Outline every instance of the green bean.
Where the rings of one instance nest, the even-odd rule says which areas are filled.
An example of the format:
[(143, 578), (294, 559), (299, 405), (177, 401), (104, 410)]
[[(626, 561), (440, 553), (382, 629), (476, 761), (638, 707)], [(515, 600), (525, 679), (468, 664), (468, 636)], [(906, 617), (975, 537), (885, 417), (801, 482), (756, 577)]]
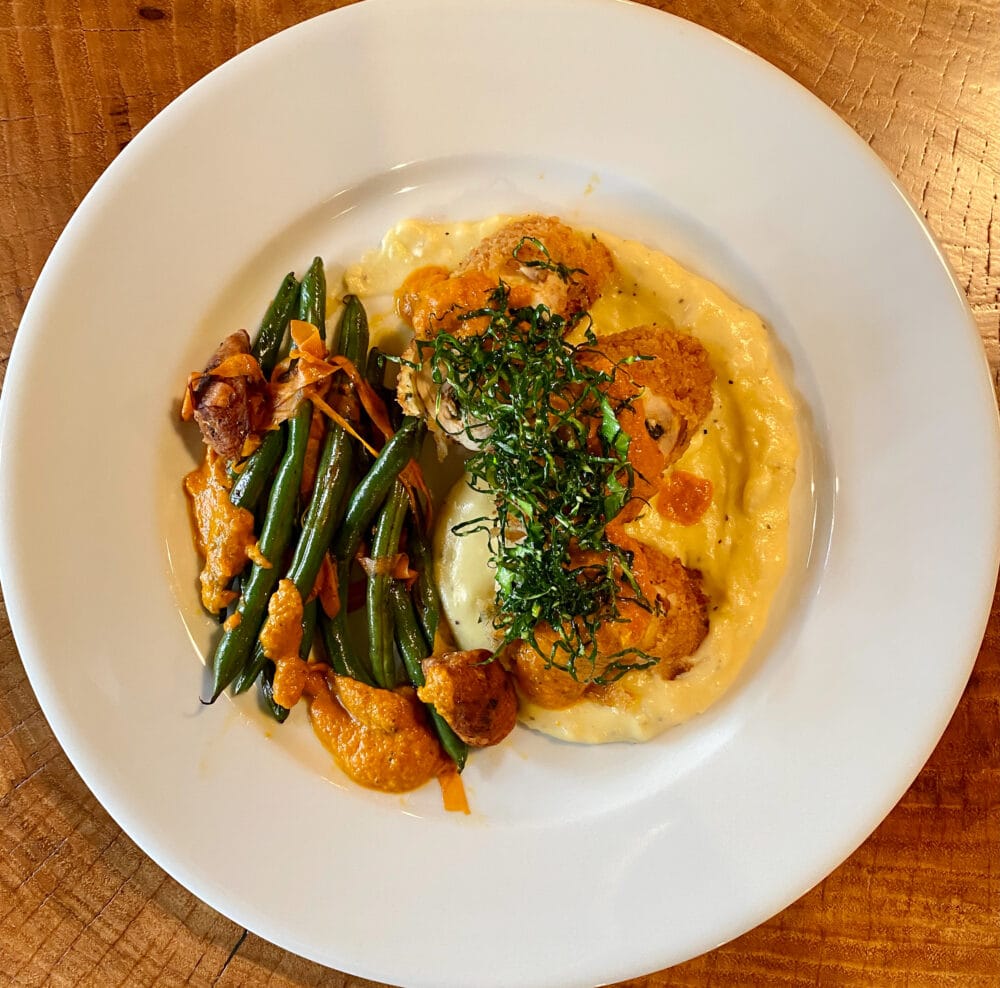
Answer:
[(273, 684), (276, 669), (275, 664), (267, 659), (260, 675), (260, 693), (264, 705), (278, 723), (283, 723), (287, 718), (290, 712), (288, 708), (282, 706), (274, 701)]
[[(292, 581), (303, 600), (312, 593), (322, 559), (336, 526), (345, 497), (351, 459), (351, 447), (347, 434), (339, 425), (331, 424), (323, 444), (313, 493), (286, 577)], [(366, 352), (368, 339), (367, 320), (359, 302), (351, 296), (342, 316), (340, 326), (340, 339), (352, 359)], [(326, 308), (325, 283), (321, 260), (316, 258), (303, 280), (302, 287), (306, 302), (300, 295), (299, 316), (314, 318)], [(254, 682), (265, 665), (266, 658), (258, 641), (250, 660), (238, 673), (234, 686), (236, 693), (244, 692)], [(325, 332), (325, 319), (321, 324)]]
[[(395, 623), (396, 642), (412, 685), (418, 688), (426, 684), (421, 662), (431, 653), (419, 627), (411, 598), (401, 581), (394, 580), (390, 589), (390, 600)], [(468, 754), (468, 747), (435, 708), (433, 704), (427, 703), (427, 708), (436, 732), (446, 753), (453, 759), (459, 771), (463, 770)]]
[(253, 511), (258, 501), (263, 494), (269, 479), (285, 448), (285, 429), (279, 428), (268, 431), (264, 436), (260, 445), (248, 458), (242, 471), (238, 474), (230, 492), (230, 499), (235, 506)]
[(389, 590), (389, 603), (393, 613), (396, 642), (408, 676), (414, 687), (421, 687), (425, 685), (425, 678), (422, 668), (422, 661), (432, 653), (419, 627), (413, 607), (413, 602), (402, 581), (392, 580)]
[(386, 443), (371, 469), (362, 480), (350, 498), (345, 515), (334, 544), (334, 553), (340, 562), (352, 560), (368, 527), (378, 512), (400, 472), (415, 455), (423, 432), (420, 420), (414, 417), (407, 417), (400, 428)]
[[(350, 474), (353, 448), (349, 435), (341, 426), (330, 422), (322, 448), (315, 485), (288, 574), (304, 599), (312, 593), (320, 566), (343, 513)], [(360, 302), (353, 296), (347, 296), (339, 333), (344, 355), (353, 362), (363, 361), (368, 345), (367, 318)]]
[[(345, 431), (337, 425), (330, 425), (318, 473), (319, 479), (289, 574), (303, 592), (310, 592), (325, 553), (343, 513), (352, 460), (356, 452)], [(346, 621), (350, 560), (345, 565), (337, 567), (342, 596), (340, 613), (332, 620), (321, 614), (319, 626), (330, 663), (338, 674), (350, 676), (369, 685), (374, 685), (374, 680), (351, 643)], [(368, 325), (364, 307), (356, 297), (350, 295), (345, 298), (339, 329), (339, 337), (344, 354), (358, 367), (364, 362), (368, 347)]]
[(291, 315), (295, 308), (299, 293), (299, 284), (292, 272), (285, 276), (278, 291), (266, 312), (258, 331), (257, 337), (252, 348), (252, 355), (256, 357), (264, 375), (269, 378), (277, 360)]
[[(375, 393), (385, 402), (385, 396), (386, 390), (383, 385), (384, 372), (383, 353), (378, 347), (372, 347), (369, 351), (363, 370), (365, 379)], [(355, 453), (355, 473), (359, 480), (370, 470), (377, 456), (365, 445), (358, 443)], [(398, 408), (398, 403), (393, 402), (394, 405)]]
[(384, 396), (385, 389), (384, 382), (384, 353), (377, 347), (373, 347), (369, 352), (366, 362), (365, 375), (367, 381), (380, 396)]
[(352, 448), (349, 437), (340, 426), (331, 424), (324, 442), (317, 470), (317, 479), (287, 575), (295, 584), (303, 598), (311, 594), (325, 553), (343, 510), (350, 472)]
[(238, 624), (224, 633), (213, 656), (213, 690), (210, 702), (214, 702), (248, 661), (253, 644), (258, 634), (269, 598), (278, 580), (280, 563), (291, 535), (311, 421), (312, 404), (304, 401), (288, 425), (288, 444), (269, 497), (266, 514), (259, 541), (259, 550), (270, 564), (267, 568), (254, 563), (244, 585), (237, 609)]
[(352, 643), (346, 623), (347, 603), (345, 591), (341, 599), (341, 606), (336, 618), (328, 618), (324, 612), (319, 615), (319, 627), (329, 662), (338, 675), (348, 676), (369, 686), (376, 685), (373, 676), (357, 653)]
[(322, 339), (326, 341), (326, 308), (327, 298), (325, 272), (322, 259), (317, 256), (313, 260), (302, 280), (299, 291), (297, 313), (297, 319), (311, 324), (317, 328)]
[[(351, 563), (363, 537), (401, 471), (413, 456), (422, 434), (422, 427), (418, 419), (408, 418), (384, 447), (372, 467), (352, 494), (334, 546), (338, 567), (338, 583), (341, 591), (342, 611), (338, 617), (323, 624), (324, 636), (334, 668), (340, 663), (345, 673), (371, 685), (378, 680), (379, 672), (370, 665), (372, 656), (360, 657), (351, 645), (346, 624), (346, 612)], [(391, 650), (391, 630), (383, 629), (378, 648)]]
[(366, 378), (375, 392), (382, 400), (386, 407), (393, 430), (398, 430), (403, 420), (402, 410), (395, 398), (395, 392), (385, 384), (385, 374), (386, 354), (377, 347), (373, 347), (369, 353), (365, 374)]
[(303, 632), (300, 647), (300, 658), (307, 661), (311, 652), (318, 620), (319, 604), (317, 597), (304, 604), (303, 619)]
[(239, 695), (249, 689), (258, 678), (268, 660), (258, 639), (254, 647), (251, 659), (242, 669), (233, 681), (233, 693)]
[(433, 555), (426, 536), (420, 529), (419, 523), (410, 527), (408, 546), (413, 565), (418, 574), (413, 589), (414, 603), (422, 631), (433, 650), (440, 622), (440, 602), (434, 575)]
[(390, 689), (397, 685), (393, 649), (393, 629), (392, 612), (388, 604), (388, 596), (392, 578), (390, 573), (379, 571), (388, 566), (398, 551), (401, 534), (409, 503), (408, 493), (402, 483), (397, 482), (383, 508), (376, 526), (370, 553), (374, 571), (369, 578), (367, 586), (367, 618), (372, 669), (379, 686)]
[[(270, 377), (286, 334), (287, 327), (301, 293), (300, 286), (293, 273), (288, 273), (262, 320), (252, 351), (266, 377)], [(267, 431), (260, 445), (248, 458), (242, 470), (235, 478), (229, 498), (235, 506), (253, 511), (264, 492), (271, 475), (285, 448), (285, 429)]]

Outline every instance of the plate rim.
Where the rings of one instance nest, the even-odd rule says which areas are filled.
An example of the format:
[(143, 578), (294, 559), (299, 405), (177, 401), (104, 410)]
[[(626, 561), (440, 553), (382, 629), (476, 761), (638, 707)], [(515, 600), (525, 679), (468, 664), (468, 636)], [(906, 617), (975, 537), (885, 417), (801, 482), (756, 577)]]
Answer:
[[(11, 395), (25, 385), (17, 378), (22, 360), (17, 354), (26, 349), (24, 328), (30, 328), (49, 282), (57, 281), (64, 254), (70, 253), (73, 239), (87, 212), (98, 207), (101, 197), (112, 192), (119, 175), (124, 175), (145, 149), (153, 146), (160, 132), (158, 126), (166, 114), (171, 114), (171, 119), (182, 112), (188, 101), (210, 92), (212, 86), (237, 64), (251, 65), (263, 47), (272, 45), (276, 38), (296, 32), (311, 30), (316, 22), (345, 16), (368, 17), (360, 12), (371, 6), (390, 8), (394, 6), (393, 0), (368, 0), (368, 2), (328, 12), (294, 26), (251, 47), (215, 69), (174, 100), (149, 123), (122, 153), (117, 156), (80, 203), (45, 263), (26, 307), (12, 348), (3, 389), (0, 395), (0, 450), (4, 450), (10, 440), (9, 408), (15, 400)], [(839, 124), (864, 151), (871, 163), (877, 162), (892, 189), (902, 198), (947, 276), (965, 314), (965, 322), (973, 343), (981, 348), (981, 339), (976, 328), (969, 305), (946, 258), (931, 234), (927, 224), (889, 170), (857, 133), (807, 90), (770, 63), (732, 41), (668, 13), (670, 20), (684, 25), (683, 29), (701, 33), (725, 44), (781, 78), (784, 84), (790, 83)], [(9, 618), (29, 680), (55, 736), (75, 768), (113, 818), (118, 822), (118, 813), (111, 809), (92, 783), (88, 772), (80, 770), (72, 752), (74, 744), (68, 725), (49, 720), (49, 703), (43, 703), (42, 695), (49, 692), (36, 662), (20, 650), (20, 641), (31, 639), (26, 612), (31, 607), (19, 600), (18, 593), (7, 586), (9, 574), (13, 567), (6, 533), (0, 540), (0, 578), (3, 582)], [(947, 713), (930, 733), (936, 733), (925, 754), (912, 758), (915, 766), (913, 776), (894, 794), (886, 794), (882, 802), (886, 808), (845, 854), (839, 854), (833, 867), (848, 856), (866, 839), (910, 785), (939, 741), (954, 713), (955, 704), (949, 703)], [(989, 617), (993, 596), (993, 587), (985, 588), (978, 609), (982, 622), (970, 627), (968, 638), (980, 642)], [(590, 9), (630, 8), (645, 17), (662, 19), (664, 12), (633, 5), (620, 0), (590, 0)], [(994, 399), (991, 417), (994, 436), (993, 462), (988, 465), (995, 481), (1000, 474), (996, 438), (1000, 431)], [(165, 864), (156, 853), (150, 851), (140, 837), (124, 826), (123, 830), (159, 865), (172, 876), (178, 872), (175, 866)], [(994, 524), (991, 558), (994, 579), (1000, 558), (1000, 525)], [(955, 691), (956, 705), (978, 653), (977, 644), (972, 647), (965, 674)], [(5, 471), (0, 477), (0, 503), (8, 501), (8, 485), (13, 482)], [(822, 862), (802, 890), (806, 890), (831, 870)], [(196, 890), (197, 895), (225, 915), (233, 915), (228, 908), (221, 908), (206, 894)], [(433, 0), (423, 0), (423, 7), (433, 8), (439, 5)], [(1000, 519), (1000, 514), (995, 506), (992, 511), (994, 523)], [(365, 972), (365, 976), (379, 977), (375, 969)], [(742, 932), (743, 928), (725, 937), (727, 941)], [(184, 885), (194, 891), (196, 886), (183, 881)], [(800, 892), (788, 899), (785, 905), (799, 896)], [(305, 956), (311, 956), (307, 951), (295, 950)], [(267, 939), (267, 932), (254, 930)], [(987, 364), (983, 354), (983, 368)]]

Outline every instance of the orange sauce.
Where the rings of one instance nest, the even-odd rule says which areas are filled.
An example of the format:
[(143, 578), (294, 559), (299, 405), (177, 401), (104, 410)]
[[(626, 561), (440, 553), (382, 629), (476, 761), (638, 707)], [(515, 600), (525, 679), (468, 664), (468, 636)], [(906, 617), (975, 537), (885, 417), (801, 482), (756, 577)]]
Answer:
[(711, 481), (682, 470), (674, 470), (664, 480), (656, 500), (656, 507), (667, 519), (686, 526), (694, 525), (704, 516), (711, 504), (713, 489)]
[(471, 271), (455, 277), (450, 277), (447, 268), (430, 266), (417, 269), (407, 277), (396, 293), (396, 306), (398, 314), (413, 326), (416, 337), (427, 340), (443, 330), (461, 336), (481, 332), (489, 322), (484, 318), (465, 320), (459, 318), (463, 313), (485, 307), (497, 286), (497, 278), (483, 272)]
[(184, 478), (184, 488), (190, 503), (194, 521), (196, 547), (206, 561), (200, 577), (202, 602), (206, 610), (216, 614), (238, 596), (227, 588), (234, 577), (242, 571), (253, 553), (259, 555), (254, 534), (254, 519), (251, 512), (233, 505), (230, 499), (230, 485), (222, 460), (209, 448), (202, 464)]
[(384, 792), (403, 792), (417, 788), (439, 774), (445, 766), (445, 757), (420, 705), (410, 689), (392, 691), (370, 687), (352, 679), (330, 673), (326, 679), (310, 678), (308, 685), (311, 697), (310, 714), (314, 731), (333, 756), (339, 768), (358, 784)]
[(298, 656), (302, 640), (303, 603), (294, 582), (283, 578), (269, 600), (268, 613), (260, 633), (259, 640), (265, 655), (275, 663), (273, 694), (276, 703), (289, 709), (301, 699), (310, 672), (309, 665)]

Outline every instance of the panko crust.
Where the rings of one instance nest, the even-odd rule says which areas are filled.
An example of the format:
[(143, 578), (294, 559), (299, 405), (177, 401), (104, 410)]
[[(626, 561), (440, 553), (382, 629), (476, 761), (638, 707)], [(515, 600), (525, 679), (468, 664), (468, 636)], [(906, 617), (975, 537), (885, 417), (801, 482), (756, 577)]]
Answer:
[[(607, 286), (615, 270), (613, 258), (603, 243), (594, 236), (578, 232), (555, 217), (531, 215), (506, 224), (471, 251), (455, 271), (459, 278), (469, 272), (488, 272), (503, 279), (511, 289), (510, 304), (517, 307), (545, 304), (554, 312), (569, 317), (589, 309)], [(534, 265), (540, 263), (562, 265), (565, 277), (556, 271)]]
[(680, 561), (650, 547), (642, 546), (635, 551), (633, 558), (633, 572), (640, 586), (660, 612), (651, 621), (653, 639), (646, 650), (660, 659), (655, 668), (664, 679), (673, 679), (691, 666), (686, 660), (698, 649), (709, 630), (709, 602), (702, 588), (702, 576), (700, 571), (684, 566)]
[[(609, 388), (610, 397), (622, 400), (639, 389), (642, 395), (635, 405), (635, 417), (626, 430), (637, 443), (654, 442), (661, 453), (664, 469), (680, 457), (713, 407), (714, 399), (712, 390), (715, 374), (707, 351), (701, 342), (693, 336), (666, 325), (655, 324), (639, 326), (600, 338), (597, 348), (609, 366), (640, 355), (651, 359), (635, 360), (619, 368), (615, 381)], [(590, 358), (600, 366), (601, 357)]]
[[(653, 548), (633, 542), (630, 547), (633, 553), (632, 574), (653, 609), (646, 609), (623, 597), (619, 605), (622, 621), (603, 623), (597, 635), (599, 653), (598, 666), (592, 673), (595, 678), (600, 676), (615, 653), (627, 648), (636, 648), (658, 659), (655, 669), (663, 679), (672, 679), (690, 669), (689, 658), (698, 648), (708, 632), (708, 600), (703, 591), (701, 573)], [(532, 702), (550, 709), (564, 709), (586, 698), (602, 701), (610, 688), (594, 683), (580, 682), (567, 672), (547, 663), (546, 656), (556, 636), (549, 625), (542, 625), (534, 630), (541, 652), (525, 641), (513, 643), (504, 650), (503, 659), (510, 667), (519, 691)]]

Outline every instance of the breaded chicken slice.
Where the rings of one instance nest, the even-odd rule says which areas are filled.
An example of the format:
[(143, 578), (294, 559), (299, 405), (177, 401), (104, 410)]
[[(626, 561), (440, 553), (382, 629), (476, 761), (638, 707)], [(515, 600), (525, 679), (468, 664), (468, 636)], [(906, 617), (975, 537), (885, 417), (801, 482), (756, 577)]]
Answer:
[(531, 216), (508, 223), (473, 249), (453, 271), (436, 265), (415, 270), (396, 293), (396, 311), (413, 328), (416, 338), (429, 341), (441, 331), (463, 336), (482, 332), (488, 324), (488, 318), (468, 318), (468, 313), (489, 307), (501, 279), (509, 290), (508, 306), (512, 308), (544, 306), (567, 318), (589, 309), (613, 276), (614, 264), (609, 250), (595, 237), (579, 233), (554, 217)]
[(396, 293), (396, 312), (413, 328), (415, 340), (404, 354), (397, 385), (397, 396), (404, 413), (425, 418), (437, 439), (443, 434), (472, 450), (478, 450), (490, 434), (483, 426), (466, 421), (454, 398), (454, 389), (437, 385), (419, 344), (445, 332), (461, 338), (486, 331), (490, 317), (469, 314), (496, 306), (495, 294), (501, 281), (509, 288), (508, 308), (543, 306), (567, 318), (588, 309), (613, 276), (614, 264), (608, 249), (595, 237), (581, 234), (554, 217), (528, 216), (508, 223), (473, 249), (452, 273), (442, 266), (421, 267), (410, 274)]
[(707, 351), (696, 337), (664, 325), (642, 325), (598, 339), (599, 358), (584, 358), (595, 365), (606, 368), (635, 357), (644, 357), (618, 367), (615, 380), (608, 390), (612, 399), (622, 400), (639, 390), (641, 398), (633, 404), (633, 413), (620, 418), (622, 425), (636, 444), (653, 442), (663, 461), (655, 476), (681, 456), (713, 407), (712, 385), (716, 376)]
[(468, 274), (485, 273), (501, 278), (511, 289), (510, 304), (514, 307), (545, 305), (553, 312), (569, 317), (589, 309), (601, 294), (613, 275), (614, 264), (610, 251), (594, 236), (576, 231), (555, 217), (532, 215), (508, 223), (474, 249), (456, 269), (455, 276), (460, 278)]
[(702, 588), (702, 576), (701, 571), (684, 566), (680, 561), (650, 547), (642, 546), (634, 551), (632, 565), (634, 575), (639, 585), (659, 613), (650, 621), (652, 640), (644, 649), (660, 660), (655, 668), (661, 677), (670, 680), (691, 667), (687, 660), (698, 649), (709, 630), (709, 602)]
[(712, 388), (715, 376), (707, 351), (695, 337), (664, 325), (644, 325), (600, 338), (593, 350), (581, 350), (579, 360), (615, 376), (606, 389), (613, 402), (627, 402), (632, 396), (639, 395), (617, 412), (618, 422), (629, 437), (628, 460), (634, 472), (632, 498), (609, 526), (609, 532), (634, 519), (657, 492), (665, 470), (681, 456), (712, 409), (714, 401)]
[[(618, 607), (623, 620), (603, 623), (597, 634), (599, 658), (592, 678), (599, 678), (615, 655), (625, 649), (637, 649), (658, 659), (655, 669), (663, 679), (673, 679), (691, 666), (686, 660), (698, 649), (708, 632), (708, 600), (703, 592), (701, 573), (650, 547), (633, 542), (633, 575), (651, 607), (647, 609), (627, 597), (629, 591), (624, 589)], [(511, 670), (519, 691), (527, 698), (543, 707), (560, 710), (588, 697), (600, 701), (606, 694), (606, 687), (592, 683), (580, 682), (567, 672), (547, 663), (547, 655), (557, 637), (550, 625), (541, 625), (534, 630), (541, 652), (523, 640), (504, 649), (503, 659)]]

